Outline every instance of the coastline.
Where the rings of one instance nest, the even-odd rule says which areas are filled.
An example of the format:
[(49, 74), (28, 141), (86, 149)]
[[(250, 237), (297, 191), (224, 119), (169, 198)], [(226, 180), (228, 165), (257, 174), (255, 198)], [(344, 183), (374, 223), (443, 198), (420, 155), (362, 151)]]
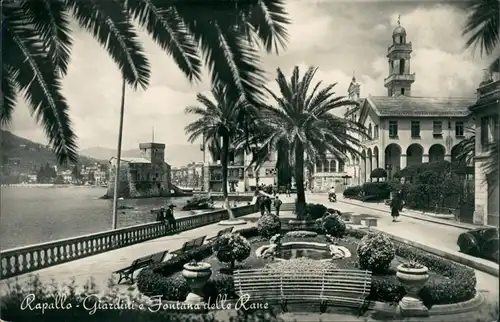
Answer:
[(67, 188), (71, 187), (71, 188), (75, 187), (82, 188), (103, 188), (102, 186), (94, 185), (84, 185), (64, 184), (49, 184), (51, 183), (46, 184), (42, 183), (30, 184), (26, 184), (20, 183), (22, 184), (1, 184), (0, 187), (17, 187), (38, 188), (45, 188), (49, 187), (60, 188)]

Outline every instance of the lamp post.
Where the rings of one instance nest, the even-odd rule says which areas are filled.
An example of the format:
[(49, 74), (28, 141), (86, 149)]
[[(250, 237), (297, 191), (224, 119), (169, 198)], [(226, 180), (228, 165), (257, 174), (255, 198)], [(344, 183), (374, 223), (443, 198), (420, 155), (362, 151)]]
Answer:
[(116, 170), (114, 183), (113, 204), (113, 212), (112, 225), (112, 229), (117, 229), (117, 208), (120, 177), (121, 150), (122, 146), (123, 124), (124, 113), (125, 95), (125, 90), (126, 82), (123, 76), (122, 89), (122, 93), (120, 115), (119, 128), (118, 141), (118, 145)]

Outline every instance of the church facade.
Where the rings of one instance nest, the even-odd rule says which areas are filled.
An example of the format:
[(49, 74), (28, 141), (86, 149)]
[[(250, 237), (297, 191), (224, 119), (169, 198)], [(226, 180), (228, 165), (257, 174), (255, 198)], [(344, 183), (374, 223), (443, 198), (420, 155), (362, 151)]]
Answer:
[(466, 129), (473, 125), (471, 115), (468, 107), (475, 102), (475, 97), (418, 97), (412, 96), (412, 85), (416, 79), (416, 74), (411, 72), (411, 63), (412, 43), (408, 42), (406, 30), (398, 24), (392, 35), (392, 43), (387, 52), (389, 76), (383, 81), (387, 91), (387, 96), (368, 96), (360, 99), (360, 86), (354, 77), (348, 89), (349, 98), (357, 101), (359, 105), (351, 108), (346, 112), (345, 117), (363, 124), (367, 130), (369, 138), (359, 138), (364, 146), (360, 153), (362, 157), (353, 157), (349, 160), (346, 172), (351, 176), (350, 183), (359, 185), (370, 181), (370, 174), (374, 169), (379, 168), (385, 169), (390, 177), (397, 171), (409, 165), (444, 160), (450, 161), (458, 155), (457, 144), (471, 134)]

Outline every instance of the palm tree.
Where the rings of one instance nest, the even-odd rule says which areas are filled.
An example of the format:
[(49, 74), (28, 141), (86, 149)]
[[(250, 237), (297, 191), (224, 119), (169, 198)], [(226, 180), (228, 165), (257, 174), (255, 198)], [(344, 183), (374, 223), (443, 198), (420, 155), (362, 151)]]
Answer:
[[(463, 30), (463, 35), (468, 37), (466, 44), (466, 48), (473, 47), (475, 50), (479, 45), (481, 54), (492, 55), (495, 51), (496, 47), (500, 41), (500, 2), (497, 0), (470, 0), (466, 6), (469, 13), (469, 17)], [(498, 56), (490, 66), (490, 70), (496, 72), (500, 72), (500, 59)]]
[[(490, 183), (491, 187), (494, 187), (498, 180), (499, 174), (499, 166), (498, 161), (500, 156), (499, 153), (499, 143), (492, 145), (488, 153), (488, 157), (482, 165), (482, 169), (485, 174), (487, 182)], [(470, 134), (470, 136), (458, 143), (456, 147), (457, 147), (459, 152), (457, 156), (458, 161), (463, 163), (468, 164), (474, 160), (475, 155), (476, 133), (475, 128), (469, 128), (467, 129)]]
[(230, 88), (229, 94), (236, 100), (242, 97), (252, 104), (259, 104), (265, 96), (261, 86), (265, 79), (264, 72), (259, 65), (258, 44), (262, 44), (268, 52), (277, 51), (279, 47), (284, 47), (288, 36), (286, 26), (289, 22), (284, 6), (284, 0), (242, 0), (212, 1), (146, 0), (92, 1), (69, 0), (3, 0), (2, 5), (2, 107), (0, 111), (0, 126), (10, 124), (18, 93), (23, 94), (37, 120), (41, 123), (60, 163), (77, 161), (77, 148), (76, 137), (68, 112), (69, 107), (61, 91), (62, 79), (66, 73), (70, 59), (72, 42), (70, 22), (73, 18), (82, 29), (88, 30), (107, 51), (120, 70), (127, 83), (135, 89), (139, 87), (146, 89), (150, 78), (150, 65), (136, 31), (134, 23), (145, 29), (157, 44), (174, 59), (177, 65), (190, 81), (201, 80), (202, 56), (211, 74), (211, 80), (214, 85), (223, 84)]
[[(466, 47), (471, 47), (475, 48), (480, 47), (481, 54), (491, 55), (495, 53), (500, 40), (500, 2), (497, 0), (472, 0), (468, 3), (467, 8), (470, 14), (463, 30), (463, 35), (468, 37), (466, 43)], [(496, 143), (489, 152), (489, 156), (483, 167), (486, 177), (489, 182), (496, 183), (498, 179), (499, 169), (499, 148)], [(475, 138), (475, 132), (468, 140), (462, 141), (461, 146), (463, 155), (474, 156)], [(500, 57), (496, 57), (489, 67), (491, 72), (500, 72)]]
[(349, 154), (360, 155), (357, 148), (361, 146), (360, 141), (349, 134), (349, 131), (365, 135), (364, 129), (361, 125), (343, 118), (338, 117), (330, 113), (334, 109), (345, 106), (352, 106), (357, 102), (347, 100), (343, 97), (335, 95), (332, 89), (337, 84), (330, 84), (320, 90), (321, 82), (316, 83), (311, 91), (309, 91), (317, 68), (309, 68), (300, 80), (299, 75), (299, 68), (295, 67), (289, 82), (282, 71), (278, 68), (276, 81), (279, 87), (279, 95), (266, 88), (266, 90), (276, 102), (277, 106), (263, 105), (259, 120), (255, 123), (259, 133), (250, 138), (250, 142), (260, 142), (261, 150), (276, 151), (277, 146), (288, 146), (290, 153), (290, 164), (293, 164), (297, 191), (297, 214), (299, 218), (305, 218), (306, 204), (304, 182), (304, 168), (305, 164), (323, 156), (328, 152), (341, 161), (346, 160)]
[(220, 158), (222, 169), (222, 186), (225, 208), (228, 210), (230, 221), (236, 222), (233, 214), (231, 210), (228, 195), (228, 166), (230, 146), (233, 139), (241, 134), (239, 115), (241, 111), (246, 108), (248, 103), (243, 98), (235, 102), (227, 92), (227, 88), (220, 86), (214, 86), (211, 92), (214, 101), (202, 94), (197, 95), (198, 106), (190, 106), (186, 108), (186, 113), (199, 116), (198, 119), (185, 127), (186, 132), (189, 136), (188, 140), (192, 143), (202, 137), (204, 141), (203, 144), (210, 143), (214, 144), (220, 153)]

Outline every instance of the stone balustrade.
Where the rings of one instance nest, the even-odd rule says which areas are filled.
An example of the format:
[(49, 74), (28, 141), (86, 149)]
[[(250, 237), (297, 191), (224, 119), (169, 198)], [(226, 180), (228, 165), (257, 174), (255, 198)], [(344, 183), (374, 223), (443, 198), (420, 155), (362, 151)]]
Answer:
[[(227, 210), (214, 211), (177, 219), (177, 230), (169, 230), (164, 223), (158, 222), (143, 224), (112, 230), (32, 245), (5, 250), (0, 252), (1, 268), (0, 279), (5, 279), (71, 261), (139, 243), (171, 234), (189, 230), (228, 219)], [(232, 209), (235, 217), (239, 217), (256, 212), (255, 204), (239, 207)]]

